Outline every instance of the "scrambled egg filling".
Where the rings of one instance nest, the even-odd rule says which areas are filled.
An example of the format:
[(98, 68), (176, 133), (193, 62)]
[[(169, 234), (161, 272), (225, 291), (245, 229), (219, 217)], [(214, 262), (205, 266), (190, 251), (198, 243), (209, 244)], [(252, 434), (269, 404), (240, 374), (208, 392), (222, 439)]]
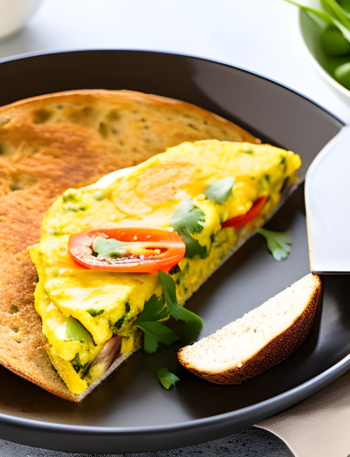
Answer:
[[(158, 227), (172, 230), (174, 212), (181, 201), (189, 201), (204, 213), (203, 229), (192, 237), (199, 243), (202, 252), (189, 258), (185, 257), (180, 263), (180, 271), (173, 275), (176, 282), (178, 299), (182, 305), (240, 241), (260, 226), (279, 201), (281, 189), (287, 178), (294, 179), (294, 174), (301, 164), (300, 157), (291, 152), (266, 145), (254, 145), (246, 143), (233, 143), (211, 140), (179, 145), (118, 176), (107, 185), (95, 185), (80, 189), (69, 189), (55, 202), (47, 214), (42, 226), (42, 237), (40, 243), (30, 248), (30, 255), (37, 268), (39, 279), (35, 292), (35, 307), (42, 319), (44, 332), (48, 341), (46, 349), (52, 363), (72, 393), (81, 393), (103, 373), (93, 363), (104, 345), (114, 335), (123, 336), (121, 353), (126, 354), (138, 348), (141, 340), (139, 330), (131, 325), (152, 295), (161, 296), (162, 292), (157, 274), (118, 273), (84, 269), (73, 262), (68, 250), (68, 240), (70, 235), (93, 229), (109, 228), (134, 225), (146, 227)], [(228, 219), (247, 213), (257, 198), (265, 195), (269, 197), (261, 215), (241, 229), (228, 228), (222, 229), (221, 224)], [(207, 198), (204, 193), (208, 186), (226, 177), (234, 177), (232, 195), (222, 204), (217, 204)]]

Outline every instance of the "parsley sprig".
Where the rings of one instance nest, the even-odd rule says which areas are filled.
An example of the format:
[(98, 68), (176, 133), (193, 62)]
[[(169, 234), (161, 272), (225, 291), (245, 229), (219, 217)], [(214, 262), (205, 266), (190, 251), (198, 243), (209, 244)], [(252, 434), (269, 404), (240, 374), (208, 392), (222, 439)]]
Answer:
[(291, 251), (292, 238), (289, 234), (281, 232), (277, 232), (264, 229), (261, 228), (256, 231), (264, 236), (267, 241), (267, 246), (269, 250), (275, 259), (279, 261), (287, 259)]
[(167, 318), (169, 314), (165, 305), (155, 294), (145, 304), (143, 311), (139, 315), (133, 324), (135, 326), (142, 330), (144, 334), (144, 341), (143, 343), (145, 352), (152, 354), (156, 352), (160, 343), (167, 345), (179, 340), (179, 336), (172, 330), (166, 326), (158, 322), (159, 321)]
[(174, 386), (180, 379), (166, 368), (161, 368), (157, 370), (157, 377), (162, 386), (166, 389), (168, 389)]
[(144, 341), (143, 345), (145, 352), (152, 354), (159, 348), (159, 344), (169, 345), (174, 342), (180, 339), (179, 335), (165, 325), (159, 322), (167, 319), (170, 315), (176, 320), (185, 322), (186, 326), (186, 331), (184, 334), (187, 341), (191, 341), (197, 338), (203, 327), (203, 322), (201, 318), (187, 309), (183, 308), (178, 304), (176, 296), (176, 287), (175, 282), (171, 276), (161, 271), (158, 274), (160, 283), (163, 289), (166, 305), (161, 299), (154, 295), (146, 302), (143, 310), (132, 324), (142, 330), (144, 334)]
[(228, 177), (217, 181), (212, 184), (205, 189), (204, 193), (207, 198), (217, 204), (222, 205), (226, 201), (232, 196), (232, 189), (235, 181), (235, 177)]
[(195, 255), (199, 255), (202, 259), (208, 256), (207, 247), (201, 245), (192, 235), (198, 234), (202, 232), (205, 221), (205, 215), (203, 211), (188, 200), (184, 200), (177, 205), (171, 219), (171, 225), (178, 233), (186, 244), (186, 251), (185, 256), (192, 259)]

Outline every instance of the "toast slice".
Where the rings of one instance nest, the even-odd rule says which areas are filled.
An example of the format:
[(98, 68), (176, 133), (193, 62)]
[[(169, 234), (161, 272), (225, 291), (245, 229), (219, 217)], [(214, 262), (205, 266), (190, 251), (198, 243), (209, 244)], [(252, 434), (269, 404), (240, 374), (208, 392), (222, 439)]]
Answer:
[(216, 384), (238, 384), (263, 372), (289, 357), (303, 342), (313, 326), (322, 286), (320, 278), (316, 275), (310, 274), (301, 279), (260, 306), (246, 314), (241, 318), (227, 325), (213, 334), (191, 345), (184, 347), (178, 351), (178, 359), (183, 366), (198, 376)]
[[(185, 102), (157, 96), (128, 91), (82, 90), (40, 96), (18, 102), (0, 108), (0, 239), (2, 248), (0, 254), (2, 269), (0, 281), (0, 363), (17, 374), (56, 395), (71, 401), (79, 401), (80, 397), (71, 393), (56, 372), (43, 348), (47, 342), (42, 332), (42, 322), (34, 307), (34, 284), (37, 280), (37, 273), (26, 249), (40, 240), (43, 217), (55, 199), (69, 187), (79, 188), (95, 182), (108, 173), (118, 169), (133, 166), (181, 142), (211, 139), (260, 143), (258, 139), (234, 124), (212, 113)], [(115, 368), (120, 359), (108, 371), (107, 375)]]

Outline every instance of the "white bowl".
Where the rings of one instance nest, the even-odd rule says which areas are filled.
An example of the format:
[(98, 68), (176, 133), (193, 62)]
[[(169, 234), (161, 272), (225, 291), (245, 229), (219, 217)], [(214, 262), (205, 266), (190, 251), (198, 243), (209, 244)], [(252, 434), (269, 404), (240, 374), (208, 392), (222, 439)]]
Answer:
[(314, 67), (323, 78), (340, 94), (348, 99), (350, 98), (350, 91), (335, 80), (332, 73), (337, 66), (343, 63), (350, 61), (349, 57), (333, 58), (328, 57), (321, 48), (320, 41), (320, 35), (325, 26), (325, 25), (321, 20), (313, 19), (304, 11), (300, 9), (299, 18), (299, 28), (302, 40), (305, 46), (304, 47), (309, 58)]
[(8, 36), (20, 30), (27, 22), (42, 2), (44, 0), (0, 0), (0, 39)]

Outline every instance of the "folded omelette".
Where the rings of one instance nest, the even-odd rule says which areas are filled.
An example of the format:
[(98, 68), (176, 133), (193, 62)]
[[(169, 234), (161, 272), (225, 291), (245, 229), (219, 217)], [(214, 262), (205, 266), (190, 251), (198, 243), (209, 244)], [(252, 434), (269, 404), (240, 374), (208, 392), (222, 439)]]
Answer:
[[(107, 374), (141, 346), (143, 335), (141, 330), (133, 324), (150, 300), (162, 298), (163, 292), (157, 272), (157, 267), (147, 270), (147, 265), (163, 258), (169, 246), (157, 249), (146, 243), (155, 230), (167, 231), (169, 238), (178, 239), (184, 246), (181, 256), (165, 269), (175, 282), (178, 302), (182, 305), (237, 247), (267, 219), (280, 200), (281, 190), (295, 179), (295, 173), (301, 163), (299, 156), (292, 152), (267, 145), (209, 140), (204, 140), (175, 146), (137, 166), (107, 175), (92, 186), (66, 190), (50, 208), (43, 222), (40, 243), (30, 247), (30, 256), (36, 267), (39, 279), (35, 291), (35, 308), (42, 320), (43, 332), (47, 339), (45, 349), (53, 365), (75, 399), (80, 400)], [(89, 241), (77, 254), (71, 246), (74, 241), (85, 236)], [(135, 265), (146, 265), (146, 270), (128, 269), (117, 269), (129, 262)], [(125, 233), (137, 234), (126, 242), (112, 233)], [(143, 233), (143, 251), (138, 250), (138, 233)], [(114, 245), (113, 255), (105, 247)]]
[(68, 188), (80, 188), (95, 182), (105, 175), (119, 169), (134, 166), (167, 149), (183, 142), (210, 139), (259, 143), (258, 139), (231, 122), (196, 106), (178, 100), (130, 91), (78, 90), (45, 95), (23, 100), (0, 108), (0, 232), (2, 273), (0, 279), (0, 363), (20, 376), (65, 399), (77, 401), (78, 397), (68, 389), (53, 367), (44, 348), (48, 341), (42, 331), (42, 321), (34, 307), (34, 284), (38, 281), (37, 271), (29, 256), (28, 247), (40, 241), (42, 220), (53, 202)]

